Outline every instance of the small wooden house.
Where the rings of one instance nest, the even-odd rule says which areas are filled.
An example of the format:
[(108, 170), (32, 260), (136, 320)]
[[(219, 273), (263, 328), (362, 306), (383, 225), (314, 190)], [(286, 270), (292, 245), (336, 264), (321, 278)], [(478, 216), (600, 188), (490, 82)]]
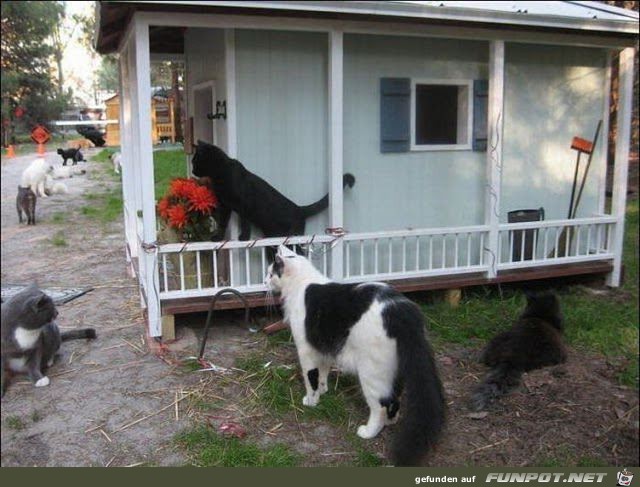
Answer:
[[(151, 112), (152, 122), (151, 126), (152, 142), (154, 145), (165, 140), (175, 143), (176, 139), (176, 132), (174, 114), (174, 102), (172, 98), (158, 97), (152, 97)], [(119, 120), (120, 112), (120, 96), (117, 94), (104, 101), (108, 120)], [(110, 123), (106, 125), (106, 145), (110, 147), (120, 146), (120, 123)]]
[[(96, 46), (101, 53), (119, 53), (123, 102), (120, 107), (127, 257), (136, 273), (151, 335), (171, 337), (172, 314), (206, 308), (213, 293), (230, 286), (258, 305), (264, 301), (265, 248), (285, 241), (306, 245), (315, 264), (334, 279), (346, 282), (389, 281), (402, 290), (430, 289), (594, 273), (605, 274), (611, 287), (620, 284), (633, 86), (633, 61), (638, 32), (638, 13), (593, 2), (481, 2), (377, 1), (343, 2), (288, 1), (114, 2), (98, 2), (99, 27)], [(186, 112), (193, 138), (215, 143), (301, 206), (330, 193), (329, 210), (308, 220), (304, 236), (237, 241), (237, 225), (224, 241), (158, 245), (153, 177), (150, 61), (179, 57), (186, 65)], [(574, 136), (592, 140), (599, 120), (603, 121), (576, 218), (567, 218), (577, 151), (570, 149)], [(605, 202), (607, 137), (612, 58), (619, 64), (617, 135), (611, 207)], [(351, 171), (357, 179), (354, 189), (342, 191), (342, 173)], [(534, 222), (508, 216), (535, 215)]]

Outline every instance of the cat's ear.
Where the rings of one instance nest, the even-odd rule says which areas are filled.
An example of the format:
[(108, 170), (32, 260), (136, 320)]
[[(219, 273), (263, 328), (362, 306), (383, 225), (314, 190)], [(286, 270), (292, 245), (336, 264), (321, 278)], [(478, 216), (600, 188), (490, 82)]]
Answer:
[(280, 244), (278, 248), (278, 255), (282, 256), (283, 257), (294, 257), (298, 255), (284, 245)]

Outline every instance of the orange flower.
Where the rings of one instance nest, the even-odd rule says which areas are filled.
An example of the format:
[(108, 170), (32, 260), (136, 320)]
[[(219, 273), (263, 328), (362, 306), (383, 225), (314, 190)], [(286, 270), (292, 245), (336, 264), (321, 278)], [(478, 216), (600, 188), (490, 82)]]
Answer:
[(175, 228), (178, 229), (184, 228), (188, 220), (188, 216), (186, 208), (180, 204), (175, 205), (175, 206), (168, 208), (167, 212), (169, 224)]
[(178, 178), (172, 180), (170, 184), (170, 191), (171, 195), (177, 198), (187, 198), (191, 190), (199, 186), (196, 181), (192, 179)]
[(168, 219), (169, 216), (168, 211), (170, 207), (171, 204), (168, 197), (166, 196), (165, 196), (158, 202), (157, 207), (158, 214), (164, 219)]
[(211, 190), (205, 186), (198, 186), (191, 189), (188, 194), (189, 206), (189, 210), (195, 211), (199, 211), (203, 213), (210, 213), (213, 208), (217, 206), (217, 199)]

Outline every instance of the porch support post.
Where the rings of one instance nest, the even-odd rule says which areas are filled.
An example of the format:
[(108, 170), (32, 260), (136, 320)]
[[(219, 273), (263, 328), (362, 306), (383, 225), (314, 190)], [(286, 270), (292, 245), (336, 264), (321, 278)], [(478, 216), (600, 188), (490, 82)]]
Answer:
[[(343, 189), (342, 185), (343, 165), (343, 32), (339, 30), (331, 30), (329, 34), (328, 81), (328, 135), (329, 149), (328, 153), (329, 171), (329, 226), (333, 228), (343, 227)], [(339, 239), (335, 243), (331, 252), (331, 278), (340, 281), (343, 277), (343, 240)]]
[(131, 213), (135, 204), (134, 200), (134, 196), (131, 188), (133, 176), (131, 168), (133, 158), (131, 155), (131, 138), (129, 133), (131, 124), (129, 96), (129, 90), (128, 85), (130, 81), (130, 72), (128, 68), (128, 48), (126, 47), (119, 53), (119, 92), (120, 104), (119, 123), (118, 127), (121, 158), (121, 172), (123, 199), (123, 206), (125, 237), (128, 251), (126, 256), (127, 262), (131, 276), (135, 275), (131, 261), (132, 257), (137, 257), (137, 247), (135, 235), (135, 221)]
[(602, 155), (599, 166), (597, 167), (598, 185), (598, 215), (604, 215), (606, 206), (606, 187), (609, 144), (609, 129), (611, 90), (612, 68), (612, 51), (607, 51), (606, 58), (605, 75), (604, 98), (602, 120), (603, 121), (601, 133), (602, 137), (602, 141), (598, 142)]
[(612, 215), (616, 217), (616, 222), (613, 232), (612, 246), (611, 251), (614, 255), (613, 264), (613, 270), (607, 277), (607, 285), (617, 288), (621, 283), (621, 273), (627, 186), (628, 176), (633, 95), (633, 86), (634, 48), (626, 48), (619, 53), (619, 68), (617, 124), (612, 205)]
[(142, 202), (142, 219), (143, 223), (140, 256), (140, 261), (144, 260), (144, 288), (146, 292), (147, 310), (147, 317), (150, 336), (155, 337), (161, 336), (158, 264), (157, 260), (158, 254), (156, 243), (157, 237), (156, 227), (154, 177), (151, 116), (151, 90), (150, 69), (149, 26), (147, 22), (135, 17), (135, 43), (137, 74), (136, 78), (137, 104), (137, 115), (136, 119), (139, 136), (135, 141), (139, 146), (140, 153), (137, 162), (140, 167), (140, 179)]
[(500, 191), (501, 193), (502, 162), (504, 103), (504, 79), (505, 45), (503, 40), (490, 41), (487, 136), (488, 140), (487, 147), (485, 204), (485, 225), (489, 226), (488, 237), (485, 242), (483, 261), (488, 264), (487, 277), (494, 279), (497, 275), (497, 267), (499, 260), (499, 229), (501, 205)]

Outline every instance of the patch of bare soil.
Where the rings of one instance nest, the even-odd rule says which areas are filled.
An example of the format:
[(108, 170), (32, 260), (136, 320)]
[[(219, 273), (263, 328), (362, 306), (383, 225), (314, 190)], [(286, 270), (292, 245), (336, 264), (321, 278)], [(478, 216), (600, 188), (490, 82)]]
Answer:
[[(207, 425), (216, 430), (231, 422), (247, 432), (244, 440), (264, 447), (283, 443), (300, 454), (302, 465), (371, 465), (376, 456), (385, 463), (386, 449), (393, 427), (386, 428), (378, 438), (366, 442), (355, 436), (356, 427), (366, 420), (367, 410), (355, 381), (332, 374), (331, 391), (321, 401), (331, 401), (331, 395), (339, 395), (343, 414), (336, 417), (312, 415), (293, 399), (278, 413), (259, 399), (268, 383), (259, 384), (251, 374), (235, 368), (238, 357), (257, 356), (269, 367), (283, 366), (292, 372), (282, 385), (283, 394), (300, 397), (303, 387), (292, 342), (275, 343), (260, 333), (250, 333), (235, 313), (217, 315), (207, 344), (206, 359), (229, 371), (190, 371), (179, 362), (197, 352), (204, 316), (190, 317), (193, 327), (179, 326), (177, 341), (162, 350), (146, 336), (137, 285), (126, 272), (122, 224), (119, 220), (105, 226), (82, 215), (80, 209), (89, 202), (84, 196), (107, 190), (117, 184), (104, 175), (109, 166), (87, 162), (88, 175), (65, 181), (72, 193), (38, 200), (37, 226), (18, 225), (15, 210), (16, 187), (22, 170), (33, 156), (2, 161), (2, 283), (20, 284), (36, 280), (43, 287), (95, 287), (90, 293), (59, 307), (61, 328), (96, 327), (99, 339), (64, 343), (59, 361), (50, 369), (51, 385), (36, 389), (22, 377), (14, 378), (2, 403), (1, 466), (71, 466), (184, 465), (192, 460), (174, 443), (175, 434), (195, 425)], [(439, 446), (427, 461), (430, 466), (489, 465), (635, 465), (638, 458), (638, 391), (616, 385), (617, 365), (582, 351), (572, 351), (566, 367), (537, 371), (526, 376), (523, 387), (501, 401), (487, 414), (471, 414), (465, 401), (485, 371), (473, 359), (478, 350), (451, 348), (437, 354), (448, 403), (448, 426)], [(57, 233), (65, 239), (67, 246), (53, 246), (51, 239)], [(53, 223), (54, 212), (64, 214), (63, 223)], [(277, 317), (261, 316), (261, 324)], [(58, 163), (53, 152), (46, 157)]]

